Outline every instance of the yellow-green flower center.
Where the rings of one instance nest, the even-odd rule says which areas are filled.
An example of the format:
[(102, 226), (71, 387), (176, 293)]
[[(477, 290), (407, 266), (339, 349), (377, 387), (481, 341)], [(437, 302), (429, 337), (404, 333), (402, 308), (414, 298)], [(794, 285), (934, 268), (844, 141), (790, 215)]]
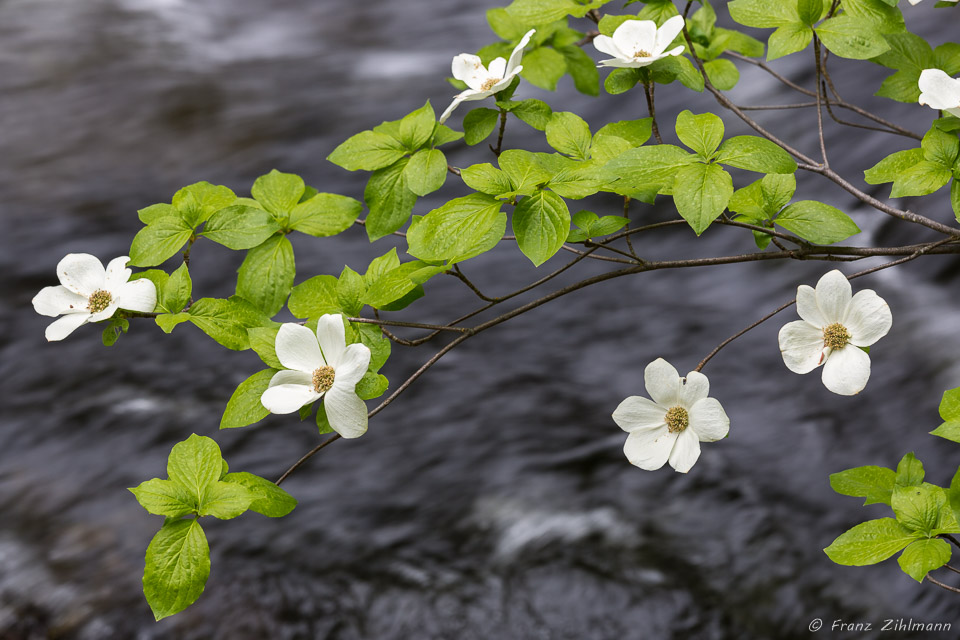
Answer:
[(835, 323), (828, 326), (823, 329), (823, 338), (825, 347), (833, 349), (841, 349), (848, 343), (851, 337), (846, 327), (839, 323)]
[(88, 303), (88, 310), (92, 313), (98, 313), (103, 311), (112, 303), (112, 296), (108, 291), (100, 289), (102, 290), (97, 290), (89, 296)]
[(664, 419), (667, 425), (669, 433), (679, 433), (685, 430), (689, 425), (689, 415), (687, 409), (677, 406), (669, 409), (666, 413)]
[(312, 381), (314, 389), (318, 393), (322, 393), (330, 389), (333, 385), (335, 377), (335, 372), (332, 366), (323, 366), (313, 371)]
[(481, 89), (483, 91), (489, 91), (501, 80), (496, 78), (489, 78), (482, 84)]
[(640, 49), (634, 53), (634, 58), (647, 58), (652, 57), (652, 54), (648, 52), (645, 50)]

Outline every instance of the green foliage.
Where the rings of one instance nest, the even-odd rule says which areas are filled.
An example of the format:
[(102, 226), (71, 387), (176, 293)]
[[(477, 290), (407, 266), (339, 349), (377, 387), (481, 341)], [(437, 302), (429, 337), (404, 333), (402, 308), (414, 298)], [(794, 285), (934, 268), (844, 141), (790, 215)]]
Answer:
[(475, 145), (485, 140), (495, 129), (499, 118), (500, 112), (496, 110), (487, 108), (476, 108), (468, 112), (463, 121), (463, 125), (465, 136), (465, 142), (469, 145)]
[(544, 131), (548, 144), (559, 152), (580, 160), (588, 160), (592, 138), (589, 127), (585, 121), (575, 114), (568, 112), (554, 112)]
[(537, 267), (554, 255), (565, 242), (570, 229), (571, 220), (568, 207), (560, 196), (545, 190), (538, 190), (533, 194), (522, 199), (514, 211), (512, 225), (520, 249)]
[(874, 466), (863, 466), (832, 474), (830, 478), (830, 483), (833, 490), (842, 495), (866, 498), (863, 505), (876, 504), (885, 504), (890, 505), (896, 477), (896, 473), (889, 468)]
[[(241, 383), (234, 392), (228, 402), (220, 423), (220, 429), (238, 428), (254, 424), (266, 417), (270, 413), (259, 400), (266, 390), (272, 377), (282, 366), (276, 359), (275, 353), (272, 353), (272, 359), (276, 364), (271, 363), (272, 368), (255, 373)], [(276, 330), (261, 328), (251, 330), (251, 342), (254, 342), (253, 331), (272, 333), (272, 338), (275, 343)], [(271, 342), (271, 353), (273, 347)]]
[(429, 213), (409, 230), (407, 238), (411, 255), (426, 261), (445, 261), (451, 264), (476, 256), (490, 248), (488, 237), (492, 235), (498, 241), (504, 233), (507, 216), (500, 211), (501, 203), (490, 196), (478, 193), (452, 200)]
[(266, 326), (270, 323), (269, 317), (256, 307), (244, 299), (234, 296), (228, 299), (203, 298), (195, 302), (188, 311), (188, 320), (217, 342), (229, 349), (236, 350), (244, 350), (251, 347), (246, 330), (253, 327)]
[[(947, 184), (954, 176), (954, 170), (960, 160), (960, 141), (955, 133), (944, 131), (935, 123), (925, 135), (919, 148), (896, 152), (888, 156), (865, 172), (865, 181), (870, 184), (893, 182), (890, 197), (919, 196), (928, 195), (935, 192)], [(959, 213), (958, 205), (954, 205), (955, 214)]]
[(404, 158), (386, 168), (376, 171), (371, 175), (364, 192), (364, 199), (369, 210), (365, 225), (366, 231), (371, 242), (396, 231), (402, 227), (409, 219), (418, 196), (408, 187), (405, 169), (409, 160)]
[(372, 131), (365, 131), (352, 136), (336, 148), (327, 158), (330, 162), (350, 171), (362, 170), (373, 171), (387, 167), (395, 163), (405, 155), (406, 151), (402, 142), (388, 135)]
[(860, 232), (859, 228), (848, 215), (836, 208), (817, 201), (807, 200), (793, 203), (782, 210), (775, 220), (776, 224), (809, 241), (818, 244), (834, 244)]
[(521, 101), (498, 101), (497, 106), (501, 109), (508, 112), (535, 129), (542, 131), (545, 130), (553, 114), (551, 107), (546, 103), (540, 100), (534, 99), (528, 99)]
[(583, 242), (589, 239), (604, 236), (617, 232), (629, 223), (629, 218), (618, 216), (605, 216), (601, 217), (590, 211), (582, 210), (573, 215), (572, 222), (577, 228), (570, 231), (567, 238), (567, 242)]
[(944, 392), (942, 400), (939, 407), (939, 415), (944, 422), (930, 433), (937, 436), (956, 442), (960, 442), (960, 387)]

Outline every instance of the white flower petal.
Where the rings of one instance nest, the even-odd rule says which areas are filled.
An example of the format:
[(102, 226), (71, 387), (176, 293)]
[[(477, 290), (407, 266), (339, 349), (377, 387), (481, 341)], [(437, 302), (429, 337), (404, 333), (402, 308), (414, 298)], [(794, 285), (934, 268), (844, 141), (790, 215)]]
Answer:
[(88, 298), (75, 293), (61, 285), (44, 287), (33, 299), (32, 303), (36, 312), (45, 316), (54, 317), (65, 314), (88, 313)]
[(505, 76), (507, 62), (504, 58), (498, 57), (491, 61), (488, 67), (488, 79), (493, 78), (497, 78), (501, 79)]
[(938, 69), (924, 69), (921, 74), (918, 83), (921, 93), (918, 100), (919, 104), (928, 106), (934, 109), (947, 110), (960, 108), (960, 79), (954, 79), (942, 70)]
[(312, 375), (304, 372), (292, 370), (280, 370), (272, 377), (267, 388), (282, 385), (301, 385), (309, 388), (313, 387)]
[(632, 68), (638, 68), (647, 66), (653, 62), (654, 58), (632, 59), (613, 58), (610, 59), (598, 61), (598, 67)]
[(324, 398), (324, 405), (327, 417), (332, 428), (344, 438), (355, 438), (364, 434), (367, 430), (368, 422), (367, 409), (365, 404), (356, 394), (353, 389), (348, 388), (344, 385), (338, 385), (336, 380), (333, 386), (326, 394)]
[[(666, 49), (681, 32), (685, 23), (683, 16), (677, 15), (672, 17), (663, 23), (656, 32), (654, 48), (651, 52), (655, 55), (661, 55)], [(678, 55), (672, 53), (668, 55)], [(684, 47), (680, 47), (681, 51)]]
[(622, 401), (612, 415), (614, 421), (623, 430), (629, 432), (639, 428), (651, 428), (665, 425), (665, 419), (666, 409), (649, 399), (639, 396), (630, 396)]
[(858, 394), (866, 385), (870, 374), (871, 364), (869, 356), (856, 346), (849, 344), (841, 349), (832, 351), (827, 359), (823, 369), (822, 380), (826, 388), (835, 394), (848, 396)]
[(657, 59), (673, 56), (677, 56), (682, 54), (685, 48), (682, 44), (668, 51), (663, 52), (657, 56)]
[(146, 313), (153, 312), (156, 306), (157, 296), (156, 288), (153, 282), (146, 278), (123, 283), (115, 294), (114, 300), (121, 309)]
[(711, 442), (719, 440), (725, 437), (729, 431), (730, 420), (717, 399), (713, 398), (703, 398), (689, 409), (689, 425), (687, 431), (693, 431), (700, 441)]
[(691, 407), (697, 402), (705, 398), (709, 395), (709, 381), (705, 375), (697, 371), (693, 371), (688, 373), (680, 390), (680, 405), (687, 408)]
[(824, 347), (824, 342), (822, 330), (802, 320), (788, 323), (781, 328), (778, 336), (779, 346), (784, 362), (788, 369), (796, 373), (803, 374), (810, 372), (821, 364), (821, 357)]
[(350, 387), (351, 392), (366, 373), (368, 368), (371, 357), (370, 349), (365, 345), (357, 343), (347, 346), (335, 367), (335, 377), (334, 386)]
[[(491, 86), (488, 90), (489, 93), (492, 94), (496, 93), (506, 88), (512, 81), (516, 74), (509, 74), (503, 79)], [(516, 71), (519, 71), (523, 69), (522, 65), (517, 67)]]
[(317, 339), (313, 332), (304, 326), (292, 323), (284, 323), (278, 332), (275, 344), (275, 350), (278, 358), (284, 367), (312, 374), (318, 368), (326, 365), (320, 350)]
[(337, 370), (346, 346), (345, 341), (345, 329), (340, 314), (325, 314), (319, 320), (316, 332), (316, 340), (319, 344), (326, 364)]
[(843, 323), (851, 335), (850, 343), (859, 347), (870, 346), (886, 335), (892, 326), (892, 314), (888, 304), (872, 290), (866, 289), (860, 291), (853, 296), (847, 315)]
[(506, 66), (505, 73), (510, 74), (516, 70), (522, 58), (524, 49), (536, 31), (535, 29), (530, 29), (524, 36), (512, 52), (508, 62)]
[(678, 404), (680, 397), (681, 379), (675, 368), (662, 358), (658, 358), (645, 367), (644, 376), (645, 386), (648, 393), (655, 402), (663, 407), (670, 408)]
[(691, 429), (687, 429), (679, 434), (669, 456), (669, 463), (677, 472), (686, 473), (691, 469), (698, 459), (701, 451), (699, 441), (696, 434)]
[(824, 317), (817, 303), (816, 293), (814, 289), (807, 285), (800, 285), (798, 288), (796, 301), (797, 311), (800, 317), (809, 324), (822, 329), (829, 324)]
[(315, 401), (321, 397), (312, 387), (298, 384), (282, 384), (268, 387), (261, 396), (261, 404), (273, 414), (288, 414), (298, 411), (302, 407)]
[[(104, 289), (112, 294), (116, 295), (122, 285), (126, 283), (130, 278), (132, 274), (132, 270), (126, 268), (126, 264), (130, 261), (128, 256), (121, 256), (110, 261), (107, 266), (105, 272)], [(150, 311), (154, 310), (151, 307)]]
[(645, 470), (655, 470), (661, 468), (667, 461), (677, 439), (677, 433), (670, 433), (665, 425), (661, 427), (648, 429), (638, 429), (630, 432), (623, 447), (623, 451), (630, 463)]
[(439, 120), (440, 125), (444, 123), (461, 102), (477, 100), (483, 99), (493, 94), (487, 92), (468, 89), (455, 96), (452, 102), (442, 114)]
[(118, 303), (114, 300), (103, 310), (99, 312), (91, 314), (87, 322), (97, 322), (111, 318), (119, 307)]
[(657, 30), (656, 23), (651, 20), (628, 20), (620, 25), (614, 32), (612, 38), (617, 48), (628, 57), (635, 57), (637, 52), (644, 51), (653, 56), (656, 43)]
[(818, 306), (827, 324), (842, 322), (846, 314), (847, 308), (852, 297), (852, 288), (846, 277), (838, 270), (833, 270), (821, 277), (816, 286), (816, 295)]
[(451, 65), (452, 75), (457, 79), (467, 84), (471, 89), (480, 90), (483, 82), (489, 75), (481, 60), (478, 56), (464, 53), (454, 57)]
[(596, 49), (601, 52), (615, 57), (616, 58), (623, 58), (627, 54), (619, 50), (611, 37), (604, 35), (598, 35), (593, 39), (593, 44)]
[(73, 332), (77, 328), (89, 320), (91, 314), (87, 313), (76, 313), (64, 315), (46, 327), (45, 336), (48, 341), (58, 341), (63, 339)]
[(56, 271), (62, 285), (70, 290), (83, 296), (88, 297), (97, 290), (104, 288), (105, 273), (102, 263), (95, 257), (89, 254), (68, 254), (58, 263)]

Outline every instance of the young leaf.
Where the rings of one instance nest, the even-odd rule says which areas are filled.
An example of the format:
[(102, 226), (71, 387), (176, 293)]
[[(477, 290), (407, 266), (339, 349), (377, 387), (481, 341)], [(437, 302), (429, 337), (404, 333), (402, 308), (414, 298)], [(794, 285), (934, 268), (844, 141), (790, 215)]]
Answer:
[[(260, 398), (267, 388), (276, 371), (272, 368), (255, 373), (240, 384), (229, 399), (220, 423), (219, 429), (239, 428), (257, 423), (268, 415), (269, 411), (262, 405)], [(277, 368), (282, 368), (281, 364), (277, 361)], [(271, 331), (268, 329), (260, 329), (260, 331)]]
[(177, 518), (197, 512), (197, 498), (182, 485), (176, 482), (155, 478), (142, 483), (137, 487), (128, 489), (134, 494), (138, 501), (149, 513), (173, 518)]
[(888, 468), (876, 466), (863, 466), (836, 473), (830, 475), (830, 484), (834, 491), (842, 495), (865, 498), (864, 505), (875, 504), (890, 504), (895, 483), (896, 475), (894, 471)]
[(677, 117), (675, 126), (677, 135), (682, 142), (698, 154), (705, 160), (710, 160), (722, 140), (724, 132), (724, 125), (722, 119), (712, 113), (707, 113), (695, 115), (688, 110), (684, 110)]
[(566, 204), (557, 194), (541, 190), (522, 199), (513, 212), (513, 228), (519, 248), (537, 267), (554, 255), (564, 243), (570, 230), (570, 214)]
[(167, 471), (170, 480), (185, 487), (191, 494), (192, 498), (198, 503), (202, 501), (206, 488), (219, 480), (222, 468), (222, 456), (218, 445), (210, 438), (192, 434), (187, 439), (174, 445), (168, 458)]
[(428, 99), (424, 106), (401, 119), (399, 127), (400, 141), (410, 150), (417, 150), (426, 143), (432, 135), (436, 121), (435, 113)]
[(253, 184), (251, 191), (254, 198), (269, 212), (273, 214), (281, 225), (285, 225), (290, 211), (300, 202), (305, 190), (304, 181), (297, 175), (279, 172), (275, 169), (268, 174), (258, 177)]
[(160, 620), (183, 610), (195, 601), (202, 593), (210, 571), (209, 547), (199, 522), (193, 519), (167, 521), (154, 537), (146, 551), (143, 585), (144, 594), (156, 620)]
[(200, 235), (236, 251), (256, 247), (281, 229), (273, 215), (265, 210), (243, 205), (234, 205), (222, 209), (212, 215)]
[(678, 212), (688, 222), (698, 236), (723, 212), (733, 193), (732, 177), (720, 167), (714, 164), (695, 163), (680, 169), (676, 174), (676, 181), (673, 188), (673, 195)]
[(475, 255), (471, 249), (491, 230), (499, 229), (502, 237), (502, 225), (505, 225), (505, 215), (500, 211), (501, 203), (486, 194), (473, 194), (468, 196), (452, 200), (441, 207), (430, 212), (414, 227), (408, 233), (409, 252), (416, 257), (428, 261), (448, 261), (452, 262), (464, 260)]
[(553, 48), (545, 47), (540, 47), (524, 55), (521, 76), (536, 87), (551, 91), (555, 90), (558, 81), (567, 72), (567, 62), (565, 57)]
[[(373, 171), (387, 167), (393, 164), (405, 155), (406, 151), (400, 141), (389, 135), (372, 131), (364, 131), (349, 138), (335, 149), (327, 158), (330, 162), (350, 171), (360, 170)], [(254, 197), (260, 200), (255, 193)]]
[(716, 59), (704, 62), (704, 68), (712, 84), (718, 89), (722, 91), (728, 91), (736, 86), (740, 77), (739, 71), (732, 61), (725, 59)]
[(165, 312), (175, 314), (180, 312), (187, 305), (192, 293), (192, 280), (186, 263), (182, 263), (170, 276), (165, 283), (162, 289), (158, 289), (159, 304)]
[(505, 105), (509, 106), (508, 111), (519, 119), (535, 129), (542, 131), (545, 130), (553, 114), (551, 107), (546, 103), (540, 100), (534, 99), (529, 99), (518, 102), (506, 103), (498, 103), (498, 106)]
[(903, 571), (918, 582), (922, 582), (928, 572), (937, 569), (944, 565), (950, 560), (952, 551), (950, 544), (943, 539), (925, 539), (915, 541), (909, 545), (898, 559), (898, 563)]
[(237, 287), (236, 291), (238, 296), (254, 304), (268, 316), (273, 316), (283, 307), (292, 288), (295, 276), (295, 262), (293, 248), (287, 236), (275, 235), (262, 244), (248, 251), (247, 255), (238, 271)]
[(371, 372), (367, 372), (357, 385), (356, 390), (357, 395), (363, 400), (369, 400), (379, 397), (387, 390), (389, 383), (385, 376)]
[(317, 317), (329, 313), (337, 313), (341, 311), (337, 294), (338, 282), (336, 277), (328, 275), (321, 275), (313, 277), (294, 287), (288, 301), (288, 307), (292, 315), (297, 318)]
[(860, 232), (859, 228), (849, 216), (834, 207), (815, 201), (799, 201), (788, 206), (776, 217), (775, 222), (782, 227), (811, 242), (818, 244), (833, 244)]
[(823, 43), (832, 53), (845, 58), (865, 60), (880, 55), (890, 48), (875, 24), (868, 20), (847, 14), (828, 19), (819, 25), (815, 30)]
[(526, 195), (532, 194), (541, 184), (545, 184), (551, 177), (550, 173), (543, 169), (541, 163), (537, 161), (537, 156), (527, 151), (516, 149), (512, 149), (502, 153), (498, 159), (501, 170), (509, 177), (513, 187), (513, 194)]
[(224, 186), (216, 186), (204, 181), (180, 189), (174, 196), (172, 200), (172, 205), (178, 212), (188, 226), (195, 227), (205, 221), (213, 214), (223, 208), (235, 203), (236, 197), (232, 190)]
[(130, 251), (130, 266), (137, 266), (142, 267), (159, 265), (178, 252), (191, 237), (194, 229), (178, 216), (167, 216), (155, 220), (139, 231), (133, 239)]
[(190, 321), (216, 341), (229, 349), (241, 351), (247, 349), (250, 345), (247, 333), (248, 328), (267, 325), (271, 320), (261, 311), (241, 298), (233, 297), (228, 299), (203, 298), (195, 302), (189, 309)]
[(371, 242), (400, 229), (409, 219), (417, 199), (416, 195), (407, 186), (404, 170), (409, 160), (404, 158), (390, 166), (374, 172), (371, 176), (364, 191), (364, 199), (370, 211), (366, 221), (365, 228)]
[(274, 483), (253, 474), (245, 472), (228, 473), (222, 480), (227, 483), (234, 483), (242, 486), (254, 494), (254, 500), (249, 504), (249, 509), (268, 517), (282, 517), (290, 513), (297, 506), (297, 500)]
[(588, 160), (592, 138), (589, 127), (583, 119), (571, 112), (555, 112), (552, 116), (545, 130), (548, 144), (558, 151), (565, 154), (581, 160)]
[(671, 190), (679, 170), (696, 162), (697, 156), (673, 145), (658, 145), (637, 148), (627, 151), (608, 163), (606, 168), (619, 175), (621, 179), (618, 183), (625, 182), (637, 189), (645, 189), (657, 191)]
[(219, 481), (207, 487), (199, 506), (198, 511), (198, 516), (211, 516), (223, 520), (233, 519), (248, 510), (256, 495), (243, 486), (226, 482)]
[(837, 564), (848, 566), (863, 566), (875, 564), (892, 556), (917, 539), (917, 536), (892, 518), (882, 518), (861, 523), (842, 534), (824, 550), (828, 557)]
[(925, 483), (918, 486), (896, 486), (892, 494), (891, 505), (899, 523), (910, 530), (931, 537), (939, 534), (960, 532), (960, 528), (954, 515), (947, 505), (947, 496), (942, 488)]
[(487, 138), (495, 130), (500, 113), (496, 110), (487, 108), (475, 108), (466, 114), (463, 121), (464, 135), (464, 139), (467, 144), (472, 146), (478, 144)]
[(641, 79), (641, 74), (639, 69), (629, 68), (619, 68), (613, 70), (607, 77), (604, 82), (604, 89), (611, 95), (618, 95), (626, 92), (634, 88)]
[(351, 316), (358, 316), (363, 306), (361, 299), (368, 286), (363, 277), (349, 267), (345, 266), (338, 280), (336, 290), (336, 298), (338, 303), (344, 314)]
[(513, 191), (514, 187), (506, 174), (489, 163), (483, 163), (470, 166), (461, 170), (461, 177), (468, 186), (477, 191), (495, 196)]
[(794, 22), (777, 28), (768, 38), (767, 60), (771, 61), (806, 49), (812, 40), (814, 32), (810, 27), (799, 22)]
[(908, 168), (924, 160), (924, 154), (922, 148), (916, 148), (897, 152), (886, 157), (864, 173), (865, 182), (872, 185), (893, 182)]
[(445, 181), (447, 174), (447, 161), (442, 151), (435, 149), (422, 149), (413, 155), (404, 170), (404, 178), (409, 189), (418, 196), (424, 196), (441, 188)]
[(746, 135), (733, 137), (723, 142), (718, 151), (716, 162), (739, 168), (762, 173), (773, 174), (783, 174), (794, 173), (797, 169), (797, 164), (784, 149), (764, 138)]
[(297, 204), (290, 213), (289, 224), (291, 229), (316, 237), (327, 237), (339, 234), (352, 226), (362, 210), (362, 203), (352, 198), (336, 194), (318, 193), (312, 197)]
[(905, 455), (898, 464), (896, 472), (896, 479), (895, 484), (902, 487), (911, 486), (919, 486), (923, 481), (925, 473), (922, 462), (918, 460), (912, 452)]

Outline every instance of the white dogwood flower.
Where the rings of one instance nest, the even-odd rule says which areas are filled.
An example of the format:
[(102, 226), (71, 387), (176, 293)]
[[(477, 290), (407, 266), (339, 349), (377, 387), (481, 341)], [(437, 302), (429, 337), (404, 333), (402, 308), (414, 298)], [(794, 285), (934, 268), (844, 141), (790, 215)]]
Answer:
[(67, 254), (58, 264), (56, 271), (62, 285), (44, 287), (32, 300), (35, 311), (42, 315), (52, 317), (62, 316), (46, 327), (45, 336), (48, 341), (60, 341), (86, 322), (96, 322), (110, 318), (118, 308), (139, 312), (153, 312), (156, 305), (156, 287), (150, 280), (144, 278), (130, 282), (132, 271), (125, 267), (130, 257), (122, 256), (111, 260), (105, 269), (100, 261), (94, 255), (82, 254)]
[[(916, 5), (923, 0), (909, 0), (910, 4), (912, 5)], [(957, 0), (943, 0), (947, 2), (951, 2), (955, 3), (959, 1)]]
[(684, 18), (678, 15), (668, 19), (659, 29), (653, 20), (628, 20), (617, 27), (612, 36), (598, 35), (592, 42), (599, 51), (615, 57), (599, 61), (598, 66), (639, 68), (646, 66), (662, 58), (680, 55), (685, 48), (681, 45), (669, 51), (665, 50), (682, 30), (684, 25)]
[(960, 118), (960, 79), (954, 79), (941, 69), (926, 69), (921, 72), (918, 84), (921, 91), (919, 99), (919, 104), (928, 106), (934, 109), (945, 111)]
[(480, 100), (488, 97), (506, 88), (517, 74), (524, 68), (520, 64), (524, 49), (536, 30), (531, 28), (522, 38), (511, 54), (509, 60), (499, 57), (490, 62), (489, 68), (485, 67), (478, 56), (465, 53), (457, 55), (452, 62), (452, 75), (457, 79), (467, 84), (469, 88), (456, 96), (440, 117), (439, 123), (443, 124), (461, 102)]
[(863, 390), (869, 378), (871, 367), (870, 357), (860, 348), (872, 345), (888, 333), (892, 325), (892, 315), (887, 303), (872, 290), (864, 289), (853, 295), (850, 283), (839, 270), (834, 270), (821, 277), (814, 289), (806, 285), (798, 286), (796, 303), (798, 313), (802, 320), (791, 322), (782, 327), (779, 333), (779, 344), (784, 362), (791, 371), (804, 375), (823, 364), (822, 381), (828, 390), (840, 395), (854, 395)]
[(271, 380), (267, 389), (261, 396), (261, 402), (271, 413), (290, 414), (323, 397), (326, 414), (332, 428), (344, 438), (355, 438), (365, 434), (368, 424), (366, 404), (356, 395), (355, 387), (367, 371), (371, 356), (369, 348), (361, 343), (346, 345), (344, 326), (340, 314), (326, 314), (320, 318), (315, 335), (309, 328), (293, 323), (283, 323), (276, 337), (275, 348), (277, 358), (286, 369), (278, 371)]
[(644, 373), (645, 387), (652, 400), (638, 396), (627, 397), (618, 407), (612, 416), (617, 425), (629, 433), (624, 446), (624, 453), (631, 464), (646, 470), (659, 470), (667, 461), (678, 472), (687, 473), (700, 456), (700, 442), (712, 442), (724, 438), (728, 434), (730, 421), (718, 400), (708, 397), (709, 383), (706, 376), (696, 371), (688, 373), (685, 379), (680, 377), (676, 369), (661, 357), (646, 366)]

